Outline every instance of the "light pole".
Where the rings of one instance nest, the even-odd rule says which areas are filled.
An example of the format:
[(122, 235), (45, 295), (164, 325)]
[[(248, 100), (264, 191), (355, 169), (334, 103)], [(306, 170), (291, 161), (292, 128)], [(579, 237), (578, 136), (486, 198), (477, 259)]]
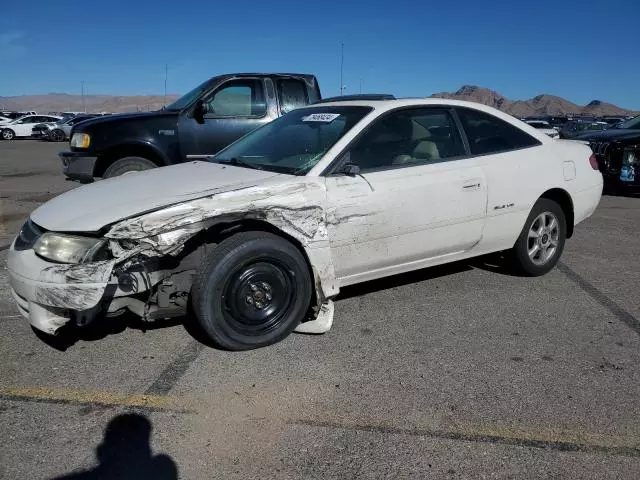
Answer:
[(81, 80), (81, 92), (82, 102), (82, 106), (84, 113), (86, 113), (86, 109), (84, 93), (84, 80)]
[(165, 64), (165, 70), (164, 89), (164, 101), (163, 105), (166, 106), (167, 94), (167, 84), (168, 68), (168, 64)]
[(341, 42), (341, 55), (340, 76), (340, 94), (342, 97), (345, 88), (343, 82), (343, 75), (344, 55), (344, 44), (345, 43)]

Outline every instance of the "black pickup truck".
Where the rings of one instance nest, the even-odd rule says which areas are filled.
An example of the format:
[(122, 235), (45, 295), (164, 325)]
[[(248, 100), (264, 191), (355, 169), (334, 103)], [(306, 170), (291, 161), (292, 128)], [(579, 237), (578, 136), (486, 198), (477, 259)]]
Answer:
[(70, 135), (70, 151), (60, 152), (64, 173), (68, 178), (88, 182), (100, 177), (109, 178), (129, 172), (169, 165), (205, 157), (214, 154), (243, 135), (294, 109), (320, 100), (321, 96), (317, 80), (314, 75), (300, 74), (227, 74), (211, 78), (169, 105), (158, 111), (112, 115), (86, 121), (73, 128)]

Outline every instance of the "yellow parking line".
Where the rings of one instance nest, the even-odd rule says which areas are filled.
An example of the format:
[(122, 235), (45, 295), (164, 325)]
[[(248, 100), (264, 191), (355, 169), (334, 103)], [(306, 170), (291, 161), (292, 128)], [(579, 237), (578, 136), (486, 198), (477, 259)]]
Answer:
[(578, 428), (561, 428), (550, 426), (531, 426), (531, 428), (507, 427), (494, 424), (477, 424), (460, 422), (453, 425), (442, 426), (439, 422), (421, 421), (411, 426), (399, 427), (383, 423), (343, 418), (336, 422), (308, 418), (295, 421), (289, 423), (314, 427), (354, 430), (382, 433), (429, 437), (437, 439), (465, 441), (480, 443), (493, 443), (517, 446), (565, 451), (597, 452), (614, 455), (640, 457), (640, 435), (616, 434), (593, 432)]
[(114, 393), (106, 391), (94, 390), (63, 389), (32, 387), (0, 387), (0, 398), (30, 401), (38, 401), (58, 403), (95, 404), (99, 405), (131, 407), (158, 409), (175, 409), (185, 407), (178, 398), (168, 396)]

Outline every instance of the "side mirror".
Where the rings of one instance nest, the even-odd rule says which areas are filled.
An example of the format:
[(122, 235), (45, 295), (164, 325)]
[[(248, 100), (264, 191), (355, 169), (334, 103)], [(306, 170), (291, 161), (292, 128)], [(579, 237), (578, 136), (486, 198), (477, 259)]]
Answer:
[(359, 174), (360, 172), (360, 167), (354, 164), (348, 163), (346, 163), (341, 167), (340, 172), (341, 173), (348, 176), (354, 176)]
[(197, 123), (202, 124), (204, 124), (204, 116), (206, 112), (206, 108), (204, 103), (202, 100), (198, 100), (196, 104), (195, 108), (193, 112), (193, 116)]

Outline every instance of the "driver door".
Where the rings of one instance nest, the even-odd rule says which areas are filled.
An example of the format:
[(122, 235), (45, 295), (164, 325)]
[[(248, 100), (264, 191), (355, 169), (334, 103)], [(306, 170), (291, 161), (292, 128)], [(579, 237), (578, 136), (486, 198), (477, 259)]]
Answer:
[(181, 116), (179, 123), (179, 130), (182, 154), (188, 159), (202, 158), (216, 153), (240, 137), (265, 124), (277, 117), (277, 112), (269, 109), (266, 101), (264, 79), (256, 78), (243, 78), (225, 82), (203, 99), (204, 111), (204, 123), (200, 124), (192, 115)]
[(346, 162), (360, 167), (360, 175), (332, 174), (327, 179), (329, 236), (336, 273), (342, 286), (426, 266), (430, 260), (462, 253), (474, 247), (481, 239), (486, 212), (487, 188), (483, 171), (475, 159), (468, 157), (457, 126), (448, 110), (422, 107), (391, 112), (376, 120), (348, 150)]

